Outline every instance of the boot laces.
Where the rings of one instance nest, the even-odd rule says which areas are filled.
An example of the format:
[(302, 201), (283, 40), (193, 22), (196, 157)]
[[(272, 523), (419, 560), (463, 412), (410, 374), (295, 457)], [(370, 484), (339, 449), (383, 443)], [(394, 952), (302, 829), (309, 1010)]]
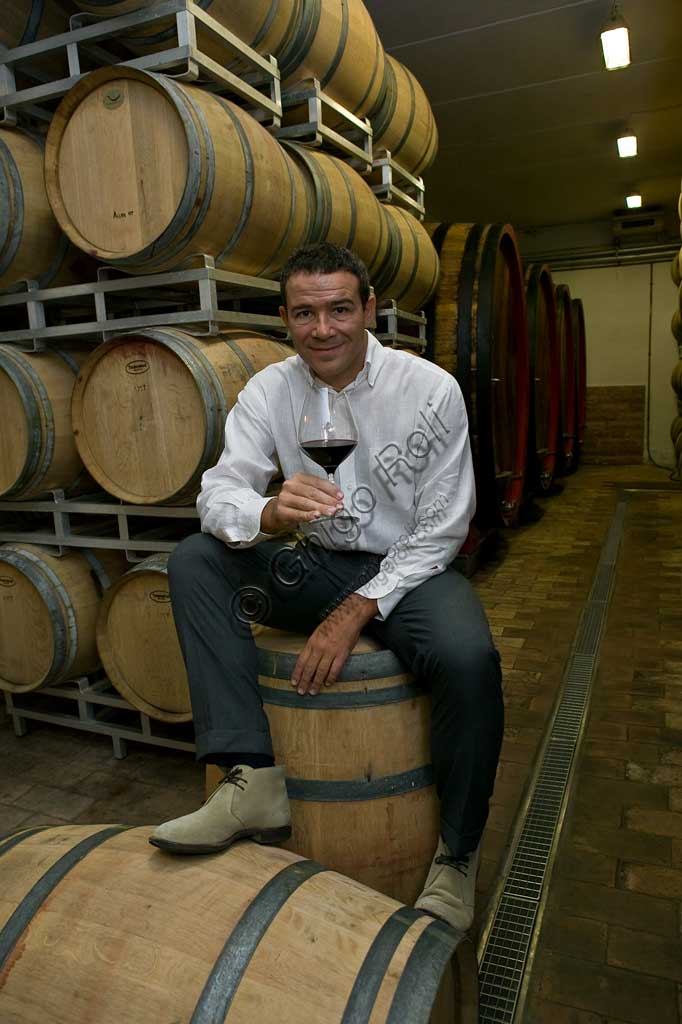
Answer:
[(455, 857), (448, 855), (440, 855), (435, 858), (435, 863), (439, 865), (445, 865), (451, 867), (459, 872), (465, 877), (467, 876), (469, 864), (469, 854), (462, 857)]
[(245, 777), (244, 779), (242, 768), (239, 766), (234, 766), (228, 770), (224, 778), (220, 781), (219, 786), (222, 786), (226, 784), (232, 784), (241, 790), (245, 790), (247, 783)]

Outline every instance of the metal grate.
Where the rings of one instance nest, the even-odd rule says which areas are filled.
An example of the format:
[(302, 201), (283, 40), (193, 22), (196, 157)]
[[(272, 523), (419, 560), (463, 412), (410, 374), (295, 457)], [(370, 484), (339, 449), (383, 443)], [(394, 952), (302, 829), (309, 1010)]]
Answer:
[(572, 768), (588, 705), (602, 631), (606, 618), (627, 504), (627, 499), (618, 503), (601, 555), (589, 596), (576, 635), (542, 757), (531, 785), (531, 794), (480, 963), (480, 1022), (513, 1022), (528, 960), (533, 932), (540, 917), (540, 904), (550, 859), (559, 837), (562, 809), (567, 798)]

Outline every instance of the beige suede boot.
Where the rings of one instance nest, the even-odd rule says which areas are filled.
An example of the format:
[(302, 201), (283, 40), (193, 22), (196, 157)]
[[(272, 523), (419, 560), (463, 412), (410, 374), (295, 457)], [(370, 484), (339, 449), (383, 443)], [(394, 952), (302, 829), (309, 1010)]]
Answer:
[(273, 844), (283, 842), (291, 836), (291, 820), (283, 766), (254, 769), (249, 766), (239, 765), (232, 768), (200, 809), (195, 812), (159, 825), (148, 840), (151, 844), (167, 851), (186, 854), (211, 853), (223, 850), (239, 839), (250, 838), (258, 843)]
[(441, 837), (423, 891), (415, 903), (415, 907), (443, 920), (457, 930), (463, 932), (467, 931), (473, 922), (474, 912), (476, 879), (480, 847), (465, 857), (454, 858)]

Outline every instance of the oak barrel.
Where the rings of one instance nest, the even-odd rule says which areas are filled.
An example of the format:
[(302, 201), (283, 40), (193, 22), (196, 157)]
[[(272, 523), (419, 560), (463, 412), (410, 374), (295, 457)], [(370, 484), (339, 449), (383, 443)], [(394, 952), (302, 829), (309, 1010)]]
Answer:
[(71, 425), (70, 404), (74, 383), (84, 356), (81, 351), (52, 348), (41, 353), (25, 353), (10, 345), (0, 345), (0, 421), (4, 424), (0, 436), (0, 495), (4, 498), (30, 498), (52, 489), (68, 490), (83, 475), (83, 465), (77, 451)]
[(428, 234), (421, 222), (405, 210), (391, 205), (381, 205), (380, 208), (387, 222), (390, 240), (385, 262), (373, 280), (378, 299), (395, 300), (399, 308), (409, 312), (421, 310), (434, 293), (438, 283), (440, 270), (438, 255)]
[(373, 128), (375, 149), (388, 149), (397, 163), (418, 176), (434, 162), (438, 148), (438, 131), (432, 109), (423, 88), (413, 74), (399, 61), (387, 53), (384, 78), (379, 104), (369, 115)]
[(682, 249), (676, 253), (672, 259), (671, 266), (671, 278), (676, 287), (679, 287), (682, 282)]
[(31, 544), (3, 544), (0, 550), (0, 688), (14, 692), (27, 692), (93, 671), (99, 666), (95, 637), (95, 626), (102, 593), (124, 571), (125, 561), (122, 552), (73, 550), (60, 557), (49, 554), (46, 549)]
[[(278, 763), (285, 764), (292, 815), (293, 834), (287, 848), (315, 859), (405, 903), (413, 903), (421, 891), (438, 840), (439, 808), (430, 766), (430, 697), (408, 675), (394, 654), (362, 634), (334, 687), (313, 697), (300, 696), (292, 689), (289, 677), (308, 638), (263, 627), (255, 638), (258, 653), (259, 681)], [(211, 790), (221, 776), (220, 769), (208, 766), (207, 787)]]
[(73, 429), (79, 453), (92, 476), (105, 490), (126, 501), (142, 504), (191, 504), (198, 493), (203, 472), (217, 462), (224, 445), (224, 425), (227, 414), (250, 377), (266, 366), (295, 354), (292, 349), (263, 335), (234, 329), (206, 337), (195, 337), (177, 329), (163, 327), (117, 335), (95, 348), (82, 368), (75, 385), (72, 403)]
[(304, 79), (317, 78), (323, 90), (333, 99), (352, 113), (363, 116), (376, 105), (383, 85), (385, 62), (385, 53), (371, 17), (362, 0), (302, 0), (297, 29), (290, 41), (277, 55), (284, 86), (288, 87)]
[(61, 5), (53, 0), (47, 3), (42, 0), (5, 0), (0, 21), (0, 45), (9, 48), (13, 48), (30, 44), (47, 37), (68, 31), (69, 16)]
[(549, 267), (543, 264), (532, 264), (527, 267), (525, 277), (529, 348), (530, 374), (529, 461), (527, 479), (530, 487), (546, 490), (551, 486), (556, 469), (559, 427), (560, 387), (560, 356), (558, 342), (555, 291)]
[(317, 864), (280, 849), (243, 841), (216, 857), (172, 857), (149, 846), (150, 826), (87, 825), (28, 828), (0, 842), (4, 897), (0, 909), (1, 1020), (22, 1024), (42, 1020), (55, 1024), (145, 1024), (151, 1021), (246, 1024), (280, 1021), (284, 1024), (429, 1024), (474, 1024), (478, 1019), (477, 967), (473, 945), (446, 925)]
[(576, 422), (576, 366), (572, 300), (568, 286), (560, 285), (556, 289), (557, 315), (557, 327), (560, 351), (561, 383), (559, 463), (558, 470), (559, 475), (568, 473), (573, 469), (575, 454)]
[(108, 678), (127, 701), (152, 718), (168, 722), (189, 721), (192, 717), (187, 676), (173, 618), (167, 576), (168, 555), (161, 554), (148, 557), (128, 570), (105, 593), (97, 620), (96, 634), (98, 651)]
[(92, 270), (89, 260), (71, 246), (52, 213), (44, 185), (44, 142), (38, 137), (20, 128), (0, 129), (0, 288), (8, 288), (22, 279), (36, 280), (41, 287), (70, 284)]
[(586, 420), (587, 394), (587, 369), (586, 336), (584, 310), (582, 299), (572, 299), (572, 323), (574, 335), (574, 352), (576, 375), (575, 428), (574, 466), (578, 464), (584, 447)]
[(441, 277), (429, 314), (430, 335), (427, 355), (457, 377), (467, 406), (478, 497), (477, 523), (481, 526), (514, 524), (519, 513), (524, 486), (529, 415), (529, 367), (524, 282), (515, 234), (511, 225), (427, 224), (440, 257)]
[(308, 242), (330, 241), (349, 248), (365, 262), (372, 281), (386, 262), (391, 241), (388, 225), (380, 204), (366, 181), (345, 162), (331, 155), (296, 144), (286, 144), (285, 148), (302, 171), (308, 192), (308, 206), (310, 217)]
[(305, 188), (301, 174), (278, 143), (260, 124), (230, 101), (196, 87), (180, 85), (169, 78), (128, 67), (104, 67), (84, 77), (63, 99), (50, 125), (45, 153), (45, 180), (50, 204), (65, 233), (84, 251), (130, 272), (150, 273), (189, 263), (200, 253), (210, 254), (221, 268), (247, 274), (274, 276), (293, 249), (307, 239), (308, 219)]
[[(301, 0), (228, 0), (202, 0), (200, 6), (221, 25), (261, 54), (277, 56), (292, 40), (300, 19)], [(171, 16), (130, 32), (122, 41), (136, 53), (146, 53), (171, 48), (177, 44), (175, 18)], [(158, 0), (76, 0), (77, 6), (91, 13), (113, 17), (158, 5)], [(198, 48), (223, 66), (232, 49), (224, 43), (218, 44), (200, 21), (196, 19), (195, 26)], [(239, 65), (235, 66), (230, 65), (232, 70), (237, 70)]]

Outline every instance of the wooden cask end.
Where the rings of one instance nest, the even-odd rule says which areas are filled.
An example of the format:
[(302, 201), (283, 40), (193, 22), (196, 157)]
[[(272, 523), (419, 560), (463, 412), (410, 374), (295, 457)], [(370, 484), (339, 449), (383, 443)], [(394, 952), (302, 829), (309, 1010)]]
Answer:
[(570, 472), (574, 467), (576, 440), (576, 372), (575, 339), (573, 324), (573, 307), (569, 288), (563, 284), (556, 287), (557, 317), (557, 326), (560, 350), (561, 384), (559, 464), (558, 469), (559, 476)]
[(331, 155), (296, 144), (287, 144), (285, 148), (301, 169), (308, 191), (308, 207), (310, 215), (308, 242), (329, 241), (349, 248), (365, 262), (372, 281), (387, 260), (391, 238), (388, 226), (380, 205), (366, 181), (346, 163)]
[(60, 557), (53, 556), (45, 549), (31, 544), (3, 544), (0, 550), (0, 688), (18, 693), (33, 690), (94, 671), (99, 665), (95, 639), (95, 625), (103, 591), (124, 572), (125, 558), (120, 552), (73, 550)]
[(211, 255), (222, 269), (270, 277), (280, 270), (291, 251), (307, 239), (308, 221), (305, 186), (301, 174), (275, 139), (250, 116), (228, 100), (195, 87), (183, 86), (166, 77), (128, 67), (104, 67), (84, 77), (63, 99), (50, 125), (46, 146), (45, 179), (50, 204), (64, 231), (79, 248), (128, 272), (150, 273), (190, 263), (200, 253)]
[(69, 490), (83, 476), (84, 468), (77, 451), (71, 425), (70, 404), (74, 383), (84, 356), (83, 351), (51, 349), (40, 353), (25, 353), (11, 345), (0, 345), (0, 420), (4, 424), (0, 436), (0, 496), (13, 499), (34, 497), (52, 489)]
[[(317, 860), (400, 901), (412, 904), (420, 893), (438, 841), (439, 805), (432, 779), (430, 748), (430, 696), (409, 677), (394, 654), (362, 634), (334, 687), (314, 697), (299, 696), (291, 686), (291, 672), (308, 638), (263, 627), (256, 637), (260, 690), (268, 718), (277, 762), (285, 765), (292, 815), (293, 835), (286, 848)], [(222, 776), (220, 769), (208, 766), (207, 786), (211, 790)]]
[(472, 943), (442, 923), (319, 865), (278, 848), (242, 841), (217, 857), (173, 857), (156, 850), (147, 843), (152, 828), (93, 824), (28, 828), (0, 842), (4, 889), (0, 912), (2, 987), (0, 991), (0, 1019), (20, 1024), (43, 1020), (56, 1024), (136, 1024), (160, 1021), (307, 1024), (365, 1022), (380, 1024), (475, 1023), (478, 1019), (477, 968)]
[(587, 370), (586, 336), (584, 310), (582, 299), (572, 299), (572, 323), (574, 335), (574, 352), (576, 376), (575, 423), (575, 436), (574, 465), (578, 464), (584, 446), (586, 423), (587, 385), (586, 381)]
[(516, 239), (511, 225), (440, 224), (426, 226), (440, 254), (441, 277), (429, 314), (430, 336), (427, 352), (438, 364), (456, 376), (467, 406), (478, 497), (477, 524), (482, 525), (513, 525), (518, 518), (524, 486), (529, 415), (529, 365), (524, 282)]
[(128, 702), (154, 719), (169, 722), (189, 721), (192, 717), (188, 681), (173, 618), (167, 576), (168, 554), (152, 555), (128, 570), (107, 590), (102, 601), (96, 628), (97, 647), (103, 666), (110, 681)]
[(249, 378), (264, 367), (293, 355), (293, 350), (265, 336), (246, 331), (228, 330), (209, 337), (195, 337), (175, 328), (151, 328), (117, 336), (96, 347), (80, 371), (74, 390), (72, 403), (73, 431), (81, 458), (95, 480), (110, 493), (123, 500), (140, 504), (190, 504), (198, 494), (202, 473), (216, 463), (223, 449), (225, 418)]
[(407, 67), (387, 53), (384, 78), (379, 105), (370, 113), (374, 134), (374, 147), (388, 149), (399, 164), (415, 175), (419, 175), (431, 166), (436, 156), (438, 147), (438, 131), (432, 108), (420, 83)]
[(387, 222), (390, 238), (386, 260), (374, 280), (375, 289), (379, 300), (395, 300), (399, 308), (409, 312), (421, 310), (435, 292), (438, 283), (440, 270), (438, 255), (425, 228), (414, 216), (399, 207), (388, 205), (380, 205)]
[(560, 355), (558, 343), (555, 290), (548, 265), (532, 264), (527, 267), (525, 277), (529, 348), (530, 388), (529, 446), (528, 483), (530, 487), (548, 491), (555, 475), (558, 451), (560, 398)]

